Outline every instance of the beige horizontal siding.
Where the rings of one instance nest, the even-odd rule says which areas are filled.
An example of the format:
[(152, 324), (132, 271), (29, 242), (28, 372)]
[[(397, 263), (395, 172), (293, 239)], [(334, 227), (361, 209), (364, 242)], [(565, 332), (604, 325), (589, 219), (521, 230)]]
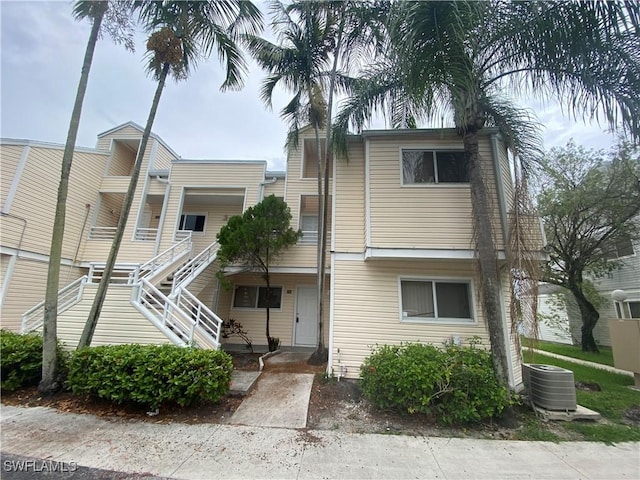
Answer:
[(393, 344), (404, 342), (423, 342), (439, 345), (457, 335), (464, 343), (474, 336), (479, 336), (484, 344), (488, 346), (488, 336), (476, 292), (473, 308), (476, 324), (413, 323), (401, 322), (398, 283), (398, 276), (465, 279), (474, 278), (472, 262), (405, 261), (391, 262), (375, 262), (336, 261), (334, 275), (333, 359), (332, 369), (338, 373), (341, 365), (346, 367), (348, 378), (359, 378), (359, 369), (362, 362), (376, 345)]
[[(92, 341), (92, 346), (133, 343), (144, 344), (158, 344), (171, 343), (166, 336), (133, 307), (130, 301), (132, 291), (132, 287), (111, 286), (108, 290), (104, 305)], [(68, 349), (76, 347), (85, 324), (97, 289), (97, 285), (86, 285), (83, 300), (63, 314), (58, 317), (58, 336)]]
[[(463, 148), (460, 138), (430, 138), (423, 135), (423, 138), (373, 138), (370, 142), (370, 174), (371, 242), (373, 247), (394, 248), (422, 248), (469, 249), (472, 245), (473, 232), (470, 188), (468, 184), (401, 186), (401, 149), (442, 149)], [(480, 154), (483, 158), (485, 178), (493, 197), (492, 202), (497, 208), (497, 198), (495, 194), (492, 153), (490, 144), (484, 136), (480, 138)], [(494, 227), (499, 227), (499, 212), (494, 208)]]
[[(285, 187), (285, 180), (278, 178), (275, 183), (269, 183), (265, 185), (264, 195), (265, 199), (267, 196), (274, 195), (278, 197), (284, 197)], [(271, 180), (268, 177), (267, 180)]]
[(360, 142), (350, 142), (349, 159), (341, 159), (337, 162), (336, 189), (334, 202), (335, 228), (335, 251), (345, 253), (355, 253), (364, 251), (365, 211), (365, 181), (364, 158), (364, 144)]
[[(39, 147), (31, 147), (27, 161), (11, 209), (12, 214), (26, 219), (27, 226), (22, 246), (24, 250), (45, 254), (49, 254), (56, 204), (58, 187), (63, 150)], [(66, 216), (65, 231), (62, 256), (71, 259), (75, 254), (85, 222), (87, 211), (86, 205), (95, 205), (97, 189), (102, 179), (102, 174), (107, 159), (105, 155), (80, 152), (75, 152), (70, 176), (68, 197), (66, 204)]]
[(97, 145), (97, 149), (105, 150), (109, 150), (112, 139), (141, 139), (143, 133), (137, 129), (131, 126), (127, 126), (112, 132), (107, 135), (102, 136), (98, 138)]
[[(221, 289), (217, 311), (218, 315), (225, 320), (232, 318), (242, 323), (244, 329), (248, 331), (250, 337), (255, 345), (266, 345), (266, 309), (250, 310), (232, 308), (234, 285), (265, 285), (264, 280), (258, 275), (241, 274), (227, 277), (231, 284), (229, 289)], [(270, 332), (271, 336), (280, 338), (281, 346), (291, 346), (293, 339), (297, 286), (312, 286), (316, 284), (315, 276), (309, 275), (286, 275), (273, 274), (271, 282), (273, 286), (283, 286), (282, 309), (270, 309)], [(329, 316), (329, 293), (327, 288), (325, 300), (325, 312), (324, 319), (325, 344), (328, 344)], [(230, 344), (244, 344), (239, 337), (231, 337), (226, 342)]]
[(125, 194), (128, 190), (130, 181), (130, 177), (126, 176), (107, 176), (102, 179), (100, 186), (100, 192), (105, 193), (120, 193)]
[(155, 170), (170, 169), (172, 160), (175, 160), (175, 156), (163, 145), (159, 141), (152, 169), (153, 168)]
[(25, 146), (9, 145), (0, 145), (0, 206), (5, 206), (8, 193), (14, 180), (16, 170), (23, 153)]
[(115, 139), (112, 143), (111, 157), (107, 173), (106, 171), (105, 176), (124, 177), (130, 177), (134, 166), (137, 154), (137, 150), (129, 145), (116, 140)]
[(187, 163), (173, 162), (171, 170), (171, 185), (167, 210), (162, 230), (161, 249), (167, 248), (174, 243), (174, 235), (179, 223), (179, 217), (183, 212), (197, 213), (201, 210), (206, 212), (212, 210), (211, 222), (207, 216), (206, 234), (199, 239), (194, 235), (194, 240), (200, 249), (214, 241), (219, 230), (227, 220), (225, 218), (242, 212), (242, 206), (206, 205), (199, 205), (188, 198), (182, 200), (183, 192), (198, 194), (245, 195), (244, 206), (249, 207), (257, 202), (260, 182), (264, 180), (264, 165), (251, 163), (241, 164)]
[[(19, 258), (9, 281), (9, 288), (2, 307), (0, 323), (3, 328), (15, 331), (20, 331), (23, 314), (45, 298), (48, 267), (47, 262), (23, 258)], [(66, 266), (61, 266), (59, 280), (61, 289), (84, 274), (84, 270)], [(7, 280), (4, 275), (6, 267), (10, 259), (10, 255), (2, 255), (2, 260), (3, 283)]]

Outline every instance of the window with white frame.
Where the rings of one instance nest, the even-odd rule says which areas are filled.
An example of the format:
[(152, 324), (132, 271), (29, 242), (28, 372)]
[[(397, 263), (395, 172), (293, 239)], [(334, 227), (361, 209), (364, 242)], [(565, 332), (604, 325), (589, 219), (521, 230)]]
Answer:
[(266, 309), (268, 303), (270, 308), (277, 309), (281, 308), (282, 293), (283, 287), (270, 287), (270, 301), (268, 301), (267, 290), (266, 286), (253, 286), (239, 285), (235, 287), (233, 305), (234, 308), (260, 309)]
[(450, 183), (469, 183), (469, 168), (467, 159), (464, 151), (454, 151), (402, 149), (402, 185)]
[(318, 236), (318, 219), (317, 214), (302, 214), (300, 220), (300, 229), (302, 232), (302, 236), (299, 243), (308, 244), (317, 244)]
[(435, 321), (470, 322), (474, 321), (471, 303), (471, 286), (470, 281), (437, 280), (409, 279), (403, 277), (400, 282), (402, 321)]
[(206, 215), (202, 214), (182, 214), (180, 217), (179, 230), (190, 230), (194, 232), (204, 232), (205, 225), (206, 219)]

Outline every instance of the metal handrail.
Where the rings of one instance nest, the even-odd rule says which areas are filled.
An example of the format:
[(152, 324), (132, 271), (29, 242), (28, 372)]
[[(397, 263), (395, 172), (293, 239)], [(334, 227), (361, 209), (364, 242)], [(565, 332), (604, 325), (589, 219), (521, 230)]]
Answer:
[(146, 279), (141, 279), (137, 299), (138, 303), (146, 308), (164, 328), (167, 328), (185, 344), (192, 344), (207, 343), (209, 347), (218, 348), (222, 323), (221, 319), (192, 294), (185, 289), (180, 289), (175, 303)]
[[(115, 264), (110, 281), (111, 284), (127, 284), (132, 285), (138, 283), (139, 279), (144, 278), (150, 278), (157, 272), (163, 270), (166, 266), (170, 264), (180, 255), (191, 250), (191, 238), (187, 237), (152, 258), (143, 264), (135, 263), (128, 263), (124, 262)], [(94, 283), (98, 279), (96, 273), (102, 273), (107, 263), (91, 263), (89, 274), (89, 282)]]
[[(83, 294), (84, 286), (87, 282), (89, 276), (85, 275), (64, 287), (58, 293), (58, 305), (57, 314), (63, 313), (81, 300)], [(21, 333), (25, 333), (36, 330), (42, 326), (44, 321), (44, 300), (24, 313), (22, 317)]]
[[(194, 328), (191, 333), (190, 341), (198, 341), (193, 337), (197, 333), (205, 333), (204, 339), (210, 343), (213, 348), (218, 348), (223, 321), (210, 309), (194, 295), (185, 288), (179, 288), (176, 300), (177, 305), (184, 311), (190, 312), (194, 321)], [(203, 336), (198, 336), (199, 340)]]
[(191, 239), (191, 234), (185, 238), (154, 257), (143, 264), (139, 266), (139, 272), (136, 278), (149, 278), (156, 272), (174, 261), (177, 256), (192, 248)]
[(202, 268), (205, 268), (216, 259), (217, 253), (220, 247), (219, 242), (213, 242), (201, 252), (178, 270), (174, 275), (172, 287), (172, 294), (180, 286), (185, 286), (200, 273)]

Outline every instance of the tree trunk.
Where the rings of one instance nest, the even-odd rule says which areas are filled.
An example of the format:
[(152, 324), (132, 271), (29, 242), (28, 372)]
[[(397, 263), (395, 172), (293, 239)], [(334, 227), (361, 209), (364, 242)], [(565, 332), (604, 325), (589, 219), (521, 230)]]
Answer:
[(587, 352), (600, 353), (593, 335), (593, 331), (599, 319), (599, 313), (590, 301), (586, 298), (579, 285), (576, 281), (569, 280), (569, 289), (574, 296), (578, 305), (580, 311), (582, 323), (581, 330), (581, 350)]
[(323, 304), (324, 278), (324, 270), (323, 242), (320, 240), (325, 237), (325, 233), (323, 221), (325, 204), (323, 182), (325, 168), (323, 168), (323, 160), (319, 134), (319, 127), (314, 124), (314, 128), (317, 150), (317, 166), (318, 212), (317, 255), (317, 321), (318, 345), (316, 350), (309, 359), (308, 362), (312, 364), (319, 364), (323, 363), (322, 357), (326, 356), (326, 349), (322, 340), (323, 330), (323, 317), (324, 313)]
[(493, 222), (490, 207), (491, 203), (484, 179), (478, 145), (477, 129), (470, 127), (463, 137), (464, 147), (469, 161), (470, 173), (470, 183), (474, 231), (478, 256), (478, 276), (484, 316), (488, 328), (491, 345), (494, 371), (497, 379), (503, 386), (508, 386), (509, 373), (505, 340), (505, 335), (500, 298), (500, 279), (492, 226)]
[(331, 154), (332, 112), (333, 99), (337, 72), (338, 61), (341, 49), (345, 19), (344, 11), (346, 2), (343, 2), (341, 9), (342, 13), (334, 55), (329, 87), (327, 109), (327, 118), (325, 142), (323, 203), (321, 223), (322, 227), (318, 229), (323, 233), (319, 239), (318, 284), (318, 341), (316, 350), (308, 360), (310, 364), (320, 365), (328, 360), (328, 351), (324, 344), (324, 325), (323, 321), (324, 309), (324, 296), (326, 277), (326, 261), (328, 218), (329, 174), (329, 169)]
[(111, 275), (113, 271), (135, 193), (146, 148), (153, 124), (170, 65), (165, 63), (162, 70), (152, 104), (135, 162), (123, 207), (117, 226), (114, 240), (112, 244), (103, 274), (88, 318), (79, 343), (78, 348), (90, 346), (106, 295)]
[(57, 315), (60, 267), (64, 232), (69, 179), (84, 98), (86, 90), (94, 52), (103, 18), (108, 5), (107, 2), (101, 2), (102, 8), (96, 12), (91, 31), (87, 44), (80, 77), (64, 150), (61, 169), (61, 176), (58, 191), (50, 251), (44, 307), (42, 377), (39, 387), (39, 391), (44, 394), (51, 393), (59, 388), (58, 380), (57, 343)]

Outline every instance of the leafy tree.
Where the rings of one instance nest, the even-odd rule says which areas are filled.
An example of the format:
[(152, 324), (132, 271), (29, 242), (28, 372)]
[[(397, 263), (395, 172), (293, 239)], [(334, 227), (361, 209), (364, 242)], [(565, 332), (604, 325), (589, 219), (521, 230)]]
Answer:
[(540, 214), (544, 221), (550, 259), (542, 280), (567, 288), (573, 295), (578, 305), (582, 321), (581, 334), (582, 351), (599, 352), (592, 333), (599, 319), (597, 300), (590, 281), (605, 276), (620, 264), (616, 260), (616, 245), (640, 237), (640, 228), (636, 217), (640, 212), (640, 150), (622, 142), (607, 157), (600, 151), (586, 150), (570, 141), (565, 148), (553, 148), (545, 158), (543, 164), (544, 177), (541, 192), (538, 197)]
[(388, 22), (390, 40), (386, 58), (366, 68), (362, 77), (351, 82), (352, 92), (336, 121), (337, 132), (345, 132), (350, 124), (360, 130), (378, 107), (385, 106), (394, 127), (410, 127), (425, 119), (439, 123), (448, 119), (461, 136), (469, 166), (470, 188), (482, 304), (493, 352), (494, 369), (500, 382), (506, 385), (508, 378), (507, 350), (500, 301), (500, 279), (495, 240), (493, 236), (490, 194), (481, 165), (485, 162), (478, 148), (478, 136), (484, 127), (498, 127), (505, 141), (524, 163), (540, 150), (540, 136), (529, 112), (518, 107), (506, 96), (508, 92), (560, 99), (571, 114), (604, 118), (611, 128), (626, 128), (634, 139), (640, 137), (640, 65), (637, 39), (640, 32), (640, 4), (631, 2), (545, 2), (401, 1), (394, 4)]
[(58, 389), (57, 322), (59, 279), (65, 223), (67, 197), (70, 174), (83, 103), (96, 44), (102, 32), (106, 31), (117, 43), (123, 43), (127, 49), (133, 50), (132, 29), (128, 2), (102, 1), (77, 1), (74, 7), (73, 13), (76, 19), (81, 20), (87, 18), (91, 20), (92, 26), (85, 52), (79, 83), (77, 89), (62, 160), (60, 182), (59, 182), (50, 251), (44, 309), (42, 378), (38, 389), (43, 393), (49, 393)]
[(220, 89), (240, 88), (246, 67), (243, 57), (235, 42), (240, 34), (258, 32), (262, 25), (262, 14), (252, 2), (244, 0), (223, 0), (214, 2), (194, 1), (171, 1), (147, 2), (142, 4), (141, 17), (147, 29), (152, 32), (147, 43), (148, 59), (148, 69), (158, 83), (132, 172), (129, 186), (123, 204), (115, 235), (90, 313), (77, 348), (90, 345), (106, 295), (111, 275), (113, 271), (135, 193), (144, 155), (166, 79), (170, 74), (176, 81), (186, 79), (199, 57), (208, 57), (215, 48), (226, 69), (226, 77)]
[(238, 266), (248, 271), (257, 271), (262, 272), (262, 276), (266, 284), (266, 336), (270, 352), (278, 347), (278, 340), (270, 336), (270, 320), (271, 282), (270, 269), (274, 260), (283, 250), (292, 245), (296, 244), (302, 233), (294, 230), (290, 227), (291, 213), (285, 202), (272, 194), (254, 206), (247, 209), (243, 214), (231, 217), (221, 229), (217, 236), (220, 247), (217, 254), (220, 263), (219, 278), (223, 278), (226, 269), (230, 266)]

